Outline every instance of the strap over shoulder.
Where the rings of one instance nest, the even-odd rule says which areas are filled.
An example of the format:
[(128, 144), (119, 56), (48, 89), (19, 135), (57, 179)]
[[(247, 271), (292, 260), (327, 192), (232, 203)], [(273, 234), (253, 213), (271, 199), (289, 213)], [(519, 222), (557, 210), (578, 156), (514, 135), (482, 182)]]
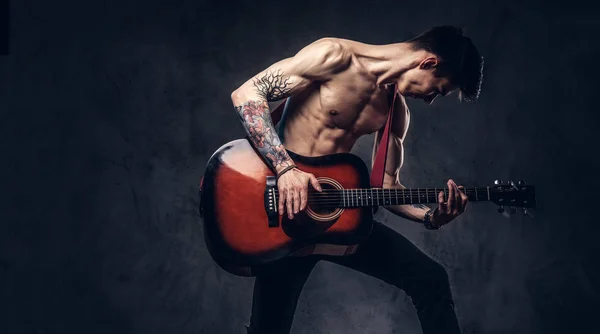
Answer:
[(392, 123), (395, 102), (398, 94), (396, 89), (396, 85), (392, 85), (393, 94), (390, 104), (389, 102), (390, 108), (387, 121), (385, 125), (384, 131), (380, 141), (373, 165), (370, 178), (372, 187), (379, 188), (383, 187), (383, 181), (385, 169), (385, 165), (387, 157), (389, 138), (389, 134)]

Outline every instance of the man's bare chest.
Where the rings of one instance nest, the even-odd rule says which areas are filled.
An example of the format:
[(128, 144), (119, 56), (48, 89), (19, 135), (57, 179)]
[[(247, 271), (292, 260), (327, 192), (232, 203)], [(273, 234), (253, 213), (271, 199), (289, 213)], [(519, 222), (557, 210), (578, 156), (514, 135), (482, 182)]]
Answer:
[(344, 76), (322, 85), (321, 85), (319, 94), (320, 108), (324, 122), (327, 127), (349, 131), (358, 136), (375, 132), (385, 124), (389, 110), (389, 104), (391, 96), (391, 92), (389, 87), (378, 86), (368, 80), (357, 77), (351, 78)]

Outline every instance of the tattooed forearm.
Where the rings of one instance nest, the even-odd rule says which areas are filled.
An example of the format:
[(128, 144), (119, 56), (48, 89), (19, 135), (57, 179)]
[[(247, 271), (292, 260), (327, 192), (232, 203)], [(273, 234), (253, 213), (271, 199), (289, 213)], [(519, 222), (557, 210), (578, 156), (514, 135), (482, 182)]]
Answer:
[(265, 97), (266, 100), (270, 102), (279, 100), (290, 96), (291, 92), (291, 85), (290, 78), (286, 76), (279, 70), (276, 72), (267, 71), (262, 77), (253, 79), (254, 85), (257, 89), (260, 94)]
[(234, 106), (245, 127), (250, 139), (256, 148), (272, 165), (277, 170), (292, 165), (293, 163), (287, 152), (284, 148), (277, 134), (271, 118), (267, 101), (253, 100), (245, 102), (242, 105)]
[(431, 209), (427, 206), (423, 204), (412, 204), (411, 206), (415, 207), (416, 208), (427, 210)]

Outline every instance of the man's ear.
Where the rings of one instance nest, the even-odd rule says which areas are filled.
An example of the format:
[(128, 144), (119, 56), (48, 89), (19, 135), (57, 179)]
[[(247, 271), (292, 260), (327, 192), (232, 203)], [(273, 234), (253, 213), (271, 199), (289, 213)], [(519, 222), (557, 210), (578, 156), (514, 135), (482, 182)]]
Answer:
[(436, 67), (439, 63), (439, 61), (437, 57), (428, 57), (422, 61), (419, 66), (420, 69), (431, 69)]

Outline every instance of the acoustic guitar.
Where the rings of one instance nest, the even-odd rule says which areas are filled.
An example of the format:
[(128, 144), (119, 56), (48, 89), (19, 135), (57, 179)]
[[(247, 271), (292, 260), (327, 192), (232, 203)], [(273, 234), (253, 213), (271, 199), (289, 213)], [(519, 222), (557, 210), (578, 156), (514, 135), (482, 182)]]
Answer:
[[(225, 144), (216, 151), (208, 161), (200, 189), (200, 206), (206, 243), (211, 256), (220, 267), (234, 275), (253, 276), (257, 267), (290, 256), (303, 256), (320, 253), (343, 256), (352, 253), (357, 246), (368, 237), (372, 228), (372, 215), (379, 206), (414, 204), (437, 204), (437, 193), (444, 192), (448, 196), (448, 188), (415, 188), (397, 189), (371, 188), (368, 168), (359, 157), (350, 153), (340, 153), (317, 157), (304, 157), (288, 150), (290, 156), (301, 170), (315, 175), (322, 187), (322, 193), (310, 188), (307, 208), (290, 220), (287, 215), (278, 213), (278, 192), (275, 174), (247, 139), (238, 139)], [(521, 181), (517, 183), (511, 181), (503, 183), (498, 181), (492, 186), (463, 188), (470, 202), (490, 201), (499, 205), (502, 212), (505, 207), (529, 209), (536, 206), (534, 187)]]

